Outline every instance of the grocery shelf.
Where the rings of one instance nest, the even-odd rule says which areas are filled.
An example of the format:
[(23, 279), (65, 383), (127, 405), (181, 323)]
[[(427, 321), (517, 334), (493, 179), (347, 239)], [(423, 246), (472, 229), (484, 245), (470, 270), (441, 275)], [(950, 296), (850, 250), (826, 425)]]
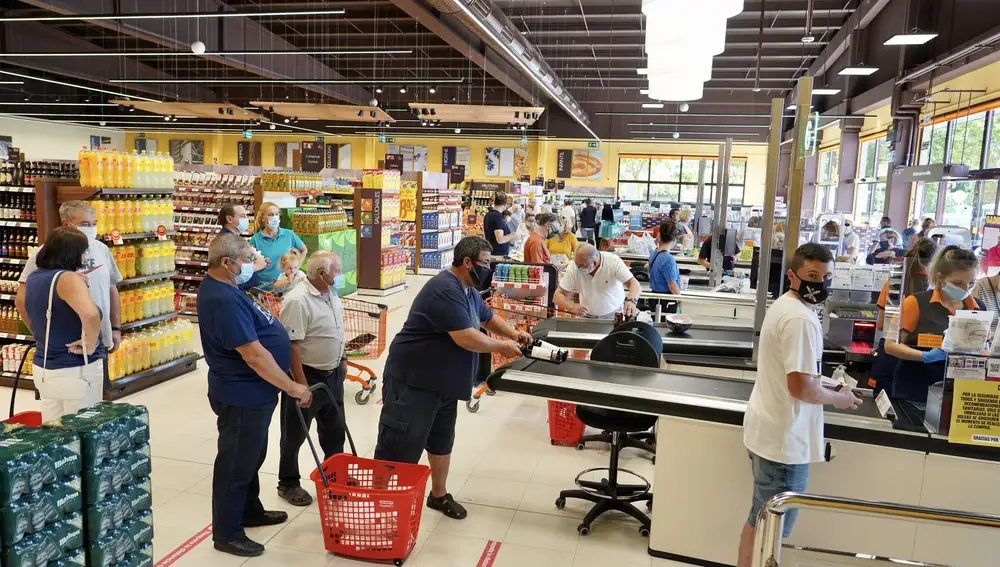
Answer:
[(176, 275), (177, 271), (172, 271), (168, 272), (141, 276), (121, 280), (117, 285), (126, 285), (168, 278)]
[(194, 370), (196, 366), (196, 361), (202, 358), (201, 354), (193, 353), (157, 366), (129, 375), (113, 381), (106, 381), (104, 399), (108, 401), (113, 401), (123, 397), (143, 390)]
[(222, 228), (217, 226), (193, 225), (181, 224), (175, 223), (175, 229), (179, 232), (206, 233), (217, 233)]
[(148, 188), (91, 188), (95, 191), (103, 195), (169, 195), (173, 193), (173, 188), (160, 188), (156, 189)]
[(432, 275), (430, 276), (436, 275), (446, 268), (432, 268), (420, 267), (416, 269), (418, 275)]
[(32, 228), (36, 228), (36, 223), (33, 221), (3, 220), (0, 220), (0, 227), (13, 227)]
[(200, 246), (179, 245), (175, 245), (176, 250), (197, 251), (202, 251), (206, 252), (210, 249), (208, 247)]
[(209, 187), (200, 187), (178, 186), (174, 188), (178, 191), (198, 193), (213, 193), (230, 194), (253, 195), (253, 189), (228, 189)]
[(30, 335), (21, 334), (5, 332), (0, 332), (0, 339), (4, 339), (20, 341), (25, 342), (33, 342), (34, 338)]
[(441, 252), (451, 250), (456, 247), (457, 243), (443, 247), (435, 248), (434, 249), (421, 247), (421, 254), (431, 252)]
[[(198, 293), (194, 292), (180, 291), (182, 292), (176, 292), (178, 295), (190, 297), (196, 297)], [(180, 313), (185, 314), (183, 310), (182, 312)]]
[[(0, 387), (14, 388), (15, 380), (16, 373), (10, 372), (0, 372)], [(34, 391), (37, 388), (35, 388), (32, 376), (28, 375), (22, 375), (20, 379), (17, 383), (18, 389)]]
[(15, 295), (12, 294), (0, 293), (0, 300), (11, 301), (15, 300)]
[(121, 330), (128, 330), (170, 319), (178, 315), (178, 312), (174, 311), (172, 312), (166, 313), (148, 318), (143, 319), (127, 323), (121, 324)]
[(181, 274), (176, 274), (170, 276), (174, 279), (189, 281), (202, 281), (204, 278), (204, 276), (196, 276)]
[(209, 207), (197, 206), (179, 205), (175, 205), (174, 208), (175, 211), (200, 212), (219, 212), (221, 209), (221, 207)]
[(0, 264), (25, 265), (26, 265), (28, 261), (27, 259), (19, 258), (0, 257)]
[(197, 316), (197, 311), (183, 310), (181, 312), (180, 310), (180, 315), (185, 316)]
[(180, 265), (193, 266), (208, 267), (209, 263), (206, 261), (191, 260), (175, 259), (174, 263)]
[[(150, 238), (154, 238), (158, 236), (156, 232), (142, 232), (138, 233), (121, 234), (121, 239), (126, 240)], [(103, 241), (112, 242), (110, 235), (104, 235), (100, 237)], [(167, 236), (174, 235), (178, 232), (175, 230), (168, 230), (166, 233)]]
[(35, 191), (34, 186), (0, 186), (0, 192), (13, 193), (34, 193)]

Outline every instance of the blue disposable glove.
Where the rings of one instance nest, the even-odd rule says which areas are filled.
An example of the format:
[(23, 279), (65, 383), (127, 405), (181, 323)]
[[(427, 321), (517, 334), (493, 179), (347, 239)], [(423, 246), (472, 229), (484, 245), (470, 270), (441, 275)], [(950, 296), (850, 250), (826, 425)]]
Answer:
[(940, 362), (946, 360), (947, 356), (946, 352), (939, 348), (935, 348), (928, 351), (924, 351), (921, 356), (924, 363), (929, 363)]

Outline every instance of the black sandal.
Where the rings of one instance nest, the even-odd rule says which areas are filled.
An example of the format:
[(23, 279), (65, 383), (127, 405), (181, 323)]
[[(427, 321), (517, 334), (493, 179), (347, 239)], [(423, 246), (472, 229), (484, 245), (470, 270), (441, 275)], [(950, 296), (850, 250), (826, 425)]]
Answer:
[(447, 517), (452, 519), (459, 520), (466, 518), (467, 512), (465, 508), (455, 501), (452, 494), (448, 493), (439, 498), (428, 495), (427, 500), (427, 506), (432, 509), (440, 511)]
[(277, 490), (279, 496), (294, 506), (304, 507), (310, 505), (313, 501), (312, 496), (300, 486), (288, 487), (283, 487), (279, 486)]

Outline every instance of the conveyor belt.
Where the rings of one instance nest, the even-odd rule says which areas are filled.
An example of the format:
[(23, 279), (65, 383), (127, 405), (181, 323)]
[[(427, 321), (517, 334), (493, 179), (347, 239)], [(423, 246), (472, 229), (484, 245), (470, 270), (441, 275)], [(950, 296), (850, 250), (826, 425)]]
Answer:
[[(721, 326), (697, 325), (684, 334), (673, 333), (665, 324), (653, 325), (663, 337), (663, 353), (675, 352), (716, 356), (751, 356), (753, 347), (753, 329), (743, 326)], [(532, 336), (564, 348), (578, 348), (589, 349), (613, 331), (613, 322), (563, 318), (554, 318), (541, 321), (533, 328)]]

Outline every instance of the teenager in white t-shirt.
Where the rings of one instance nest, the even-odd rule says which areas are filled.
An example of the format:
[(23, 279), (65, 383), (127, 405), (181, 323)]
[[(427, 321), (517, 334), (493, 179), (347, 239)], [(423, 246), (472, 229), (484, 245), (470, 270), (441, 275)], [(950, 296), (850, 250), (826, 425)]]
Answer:
[[(576, 251), (574, 257), (574, 266), (570, 266), (564, 271), (554, 296), (554, 301), (559, 308), (577, 315), (601, 318), (612, 318), (620, 308), (627, 317), (637, 313), (636, 305), (641, 291), (641, 286), (624, 262), (617, 255), (598, 251), (592, 244), (582, 244)], [(579, 294), (579, 303), (574, 302), (570, 295), (573, 291)], [(627, 296), (622, 284), (626, 284), (628, 288)]]
[[(756, 517), (765, 503), (777, 494), (788, 491), (802, 492), (807, 488), (810, 464), (824, 460), (823, 405), (833, 405), (842, 409), (855, 409), (862, 403), (848, 387), (836, 392), (821, 385), (821, 361), (823, 350), (823, 333), (816, 309), (828, 297), (834, 265), (831, 251), (816, 243), (806, 243), (795, 251), (788, 272), (790, 290), (776, 300), (767, 311), (761, 330), (757, 378), (746, 410), (744, 422), (744, 443), (750, 455), (754, 479), (753, 497), (749, 518), (741, 533), (737, 567), (751, 567)], [(789, 537), (796, 518), (796, 509), (785, 511), (783, 537)]]

